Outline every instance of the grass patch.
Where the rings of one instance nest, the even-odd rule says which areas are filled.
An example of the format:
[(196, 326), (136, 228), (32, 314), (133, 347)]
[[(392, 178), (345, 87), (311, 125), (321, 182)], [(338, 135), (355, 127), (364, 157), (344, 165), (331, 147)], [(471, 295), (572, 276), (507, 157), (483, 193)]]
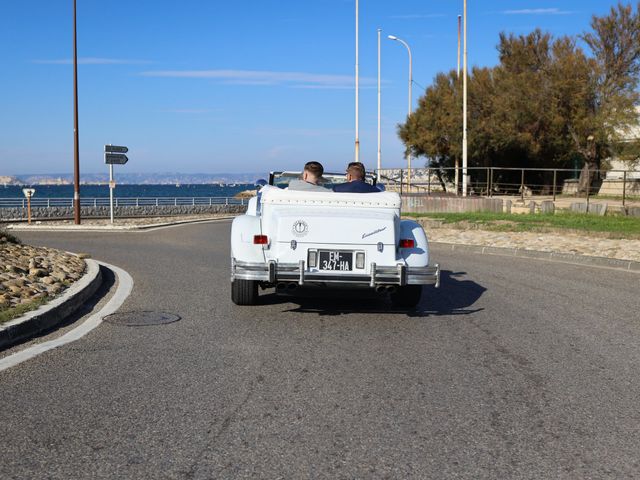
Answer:
[(21, 304), (16, 306), (10, 307), (0, 307), (0, 324), (8, 321), (18, 317), (30, 311), (36, 310), (38, 308), (42, 305), (52, 299), (48, 297), (44, 297), (35, 300), (27, 304)]
[(640, 218), (621, 216), (602, 216), (560, 212), (553, 215), (535, 214), (515, 214), (480, 212), (470, 212), (468, 213), (444, 213), (406, 214), (406, 216), (417, 218), (419, 217), (442, 221), (443, 223), (454, 226), (497, 231), (552, 231), (556, 230), (606, 234), (618, 238), (640, 238)]

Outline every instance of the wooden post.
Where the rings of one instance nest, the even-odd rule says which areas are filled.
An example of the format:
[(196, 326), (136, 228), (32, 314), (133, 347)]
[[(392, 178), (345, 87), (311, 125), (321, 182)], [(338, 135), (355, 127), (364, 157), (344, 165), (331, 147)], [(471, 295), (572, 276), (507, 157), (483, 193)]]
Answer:
[(556, 188), (557, 174), (557, 170), (554, 169), (553, 174), (553, 200), (555, 203), (556, 199)]
[(623, 208), (625, 207), (626, 191), (626, 176), (627, 172), (626, 169), (623, 173), (623, 187), (622, 204)]
[(520, 186), (521, 194), (521, 199), (524, 204), (524, 169), (522, 169), (521, 172), (521, 188)]

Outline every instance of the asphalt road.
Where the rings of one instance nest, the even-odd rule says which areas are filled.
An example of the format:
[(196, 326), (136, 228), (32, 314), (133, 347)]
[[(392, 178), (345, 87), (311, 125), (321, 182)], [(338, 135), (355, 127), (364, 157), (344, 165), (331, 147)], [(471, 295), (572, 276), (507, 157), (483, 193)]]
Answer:
[(441, 290), (426, 287), (418, 312), (394, 311), (386, 300), (371, 296), (318, 295), (291, 300), (267, 293), (259, 307), (237, 307), (230, 303), (228, 246), (229, 222), (190, 225), (144, 233), (21, 233), (23, 241), (83, 252), (126, 269), (135, 280), (133, 292), (120, 311), (170, 312), (183, 317), (177, 323), (139, 328), (105, 323), (80, 340), (0, 373), (0, 478), (625, 478), (640, 477), (640, 277), (633, 273), (498, 256), (453, 254), (435, 245), (433, 255), (444, 268)]

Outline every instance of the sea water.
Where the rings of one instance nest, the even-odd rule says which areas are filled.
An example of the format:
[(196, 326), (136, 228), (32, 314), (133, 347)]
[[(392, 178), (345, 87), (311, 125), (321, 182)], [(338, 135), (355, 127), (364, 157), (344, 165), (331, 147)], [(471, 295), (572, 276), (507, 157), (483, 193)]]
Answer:
[[(152, 198), (159, 197), (232, 197), (238, 193), (247, 190), (255, 190), (255, 186), (251, 184), (238, 184), (230, 185), (208, 184), (162, 185), (152, 185), (118, 184), (114, 190), (114, 197)], [(73, 198), (74, 190), (73, 185), (37, 185), (29, 187), (35, 189), (34, 198)], [(80, 198), (92, 198), (109, 197), (109, 185), (80, 185)], [(0, 198), (24, 198), (23, 187), (10, 185), (4, 186), (0, 183)]]

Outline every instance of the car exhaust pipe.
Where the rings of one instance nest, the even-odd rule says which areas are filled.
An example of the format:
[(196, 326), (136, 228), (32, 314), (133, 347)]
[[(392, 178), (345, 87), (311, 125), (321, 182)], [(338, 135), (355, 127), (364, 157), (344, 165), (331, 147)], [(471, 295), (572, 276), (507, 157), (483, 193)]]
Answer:
[(385, 287), (387, 292), (392, 294), (396, 292), (397, 291), (397, 287), (394, 285), (389, 285)]

